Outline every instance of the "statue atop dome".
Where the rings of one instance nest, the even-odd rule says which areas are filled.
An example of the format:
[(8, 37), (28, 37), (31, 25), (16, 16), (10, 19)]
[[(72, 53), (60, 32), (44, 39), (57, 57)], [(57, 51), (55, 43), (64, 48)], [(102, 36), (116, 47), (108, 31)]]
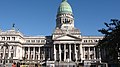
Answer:
[(62, 2), (66, 1), (68, 0), (62, 0)]

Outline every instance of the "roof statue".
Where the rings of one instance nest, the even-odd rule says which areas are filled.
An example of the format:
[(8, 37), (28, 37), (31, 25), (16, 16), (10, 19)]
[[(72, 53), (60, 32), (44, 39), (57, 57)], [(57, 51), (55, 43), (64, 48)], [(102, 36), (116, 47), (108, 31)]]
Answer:
[(68, 0), (62, 0), (62, 2), (66, 1)]
[(12, 27), (14, 28), (15, 27), (15, 23), (13, 23)]

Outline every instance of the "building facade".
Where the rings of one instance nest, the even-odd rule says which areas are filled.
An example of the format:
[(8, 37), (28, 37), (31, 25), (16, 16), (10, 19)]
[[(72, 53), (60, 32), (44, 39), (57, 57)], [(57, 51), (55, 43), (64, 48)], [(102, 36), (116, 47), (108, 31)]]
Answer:
[(71, 6), (70, 5), (67, 1), (68, 0), (62, 0), (62, 1), (58, 9), (58, 10), (56, 18), (56, 26), (54, 31), (51, 36), (27, 36), (23, 35), (20, 31), (17, 30), (13, 27), (12, 29), (5, 31), (0, 30), (0, 64), (9, 64), (15, 62), (25, 63), (28, 64), (33, 64), (31, 63), (37, 64), (50, 66), (57, 67), (57, 66), (61, 67), (65, 67), (69, 65), (71, 66), (69, 67), (74, 67), (78, 65), (89, 65), (89, 66), (101, 61), (101, 57), (99, 56), (98, 58), (96, 55), (96, 51), (95, 46), (97, 45), (98, 41), (102, 39), (104, 37), (100, 36), (82, 36), (80, 30), (74, 27), (74, 18)]

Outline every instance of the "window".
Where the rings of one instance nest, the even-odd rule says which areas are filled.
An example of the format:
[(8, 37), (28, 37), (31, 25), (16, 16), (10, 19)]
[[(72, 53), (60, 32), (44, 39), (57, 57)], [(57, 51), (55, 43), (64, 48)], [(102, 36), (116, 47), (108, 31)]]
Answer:
[(25, 41), (28, 42), (30, 42), (30, 40)]
[(25, 47), (25, 51), (28, 51), (28, 47)]
[(32, 54), (32, 58), (33, 60), (33, 56)]
[(8, 63), (8, 60), (6, 60), (6, 63)]
[(33, 51), (33, 47), (30, 47), (30, 51)]
[(57, 43), (56, 48), (57, 51), (59, 49), (59, 45)]
[(77, 44), (76, 47), (77, 51), (79, 48), (79, 44)]
[(41, 40), (41, 43), (44, 43), (45, 41), (46, 40)]
[(61, 50), (64, 50), (64, 45), (62, 43), (61, 48)]
[(13, 58), (13, 53), (11, 53), (11, 58)]
[(7, 37), (7, 40), (10, 40), (10, 37)]
[(90, 51), (94, 51), (94, 47), (90, 47)]
[(37, 43), (41, 42), (39, 41), (41, 40), (36, 40)]
[(84, 42), (87, 42), (87, 40), (84, 40)]
[(1, 59), (3, 57), (3, 53), (1, 53)]
[(88, 55), (85, 55), (85, 59), (88, 59)]
[(93, 40), (96, 42), (98, 42), (98, 40)]
[(5, 53), (5, 57), (8, 58), (8, 53)]
[(94, 41), (90, 40), (88, 41), (91, 43)]
[(35, 51), (39, 52), (37, 51), (39, 51), (39, 47), (35, 47)]
[(95, 59), (93, 57), (93, 53), (91, 56), (90, 54), (90, 59)]
[(31, 42), (35, 42), (35, 40), (31, 40)]
[(26, 55), (26, 58), (28, 58), (28, 55)]
[(85, 47), (85, 51), (88, 51), (88, 47)]
[(66, 49), (69, 49), (69, 44), (66, 44)]
[(0, 60), (0, 63), (2, 63), (2, 60)]
[(15, 40), (15, 37), (12, 37), (12, 40)]
[(2, 37), (2, 40), (5, 40), (5, 37)]

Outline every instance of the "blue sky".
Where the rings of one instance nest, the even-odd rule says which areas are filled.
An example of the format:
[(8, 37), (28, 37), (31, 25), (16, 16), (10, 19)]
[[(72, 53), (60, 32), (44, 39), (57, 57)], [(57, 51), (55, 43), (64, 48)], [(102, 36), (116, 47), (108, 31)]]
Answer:
[[(55, 23), (56, 18), (57, 10), (61, 2), (61, 0), (0, 0), (0, 28), (3, 30), (11, 29), (13, 23), (15, 23), (16, 30), (17, 29), (19, 29), (23, 34), (28, 35), (36, 36), (37, 35), (51, 35), (55, 28), (56, 22)], [(104, 24), (104, 22), (110, 22), (110, 19), (115, 18), (120, 19), (120, 0), (68, 0), (68, 1), (71, 5), (73, 10), (75, 21), (75, 27), (80, 29), (82, 35), (102, 35), (97, 30), (105, 27)]]

